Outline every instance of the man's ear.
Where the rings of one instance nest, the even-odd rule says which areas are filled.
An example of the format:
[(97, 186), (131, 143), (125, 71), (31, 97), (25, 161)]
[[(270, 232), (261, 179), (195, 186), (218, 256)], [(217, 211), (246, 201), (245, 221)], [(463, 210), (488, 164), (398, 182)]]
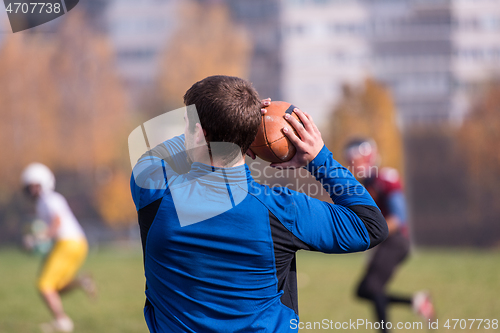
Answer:
[(201, 125), (200, 123), (196, 123), (195, 138), (195, 142), (196, 146), (205, 145), (206, 145), (206, 141), (205, 137), (206, 135), (206, 131), (202, 129)]

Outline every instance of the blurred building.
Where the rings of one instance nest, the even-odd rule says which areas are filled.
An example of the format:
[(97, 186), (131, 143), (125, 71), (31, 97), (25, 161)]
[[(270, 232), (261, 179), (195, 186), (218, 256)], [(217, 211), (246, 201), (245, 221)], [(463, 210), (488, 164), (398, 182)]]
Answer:
[(429, 123), (447, 121), (450, 116), (451, 106), (451, 95), (453, 91), (453, 75), (450, 67), (452, 52), (452, 13), (450, 2), (441, 0), (427, 1), (412, 0), (414, 1), (374, 1), (366, 3), (370, 13), (370, 26), (366, 38), (370, 41), (372, 52), (371, 62), (374, 76), (391, 87), (399, 113), (400, 118), (404, 123), (425, 122)]
[(94, 29), (100, 32), (105, 32), (107, 27), (106, 23), (105, 16), (107, 12), (107, 6), (113, 1), (105, 0), (86, 0), (78, 2), (78, 8), (84, 10), (87, 14), (87, 18), (90, 23), (90, 26)]
[(452, 58), (450, 66), (453, 77), (453, 86), (452, 111), (451, 116), (453, 120), (461, 121), (470, 101), (467, 97), (467, 93), (474, 90), (488, 80), (494, 77), (500, 77), (500, 2), (496, 0), (454, 0), (451, 8), (453, 16), (451, 41), (452, 45)]
[(271, 97), (275, 100), (281, 100), (281, 78), (282, 46), (280, 32), (281, 32), (280, 13), (280, 0), (224, 0), (229, 7), (234, 21), (238, 23), (243, 24), (249, 33), (253, 44), (253, 51), (250, 68), (250, 79), (261, 96), (263, 98)]
[[(116, 50), (118, 66), (120, 72), (125, 80), (132, 88), (153, 82), (158, 66), (158, 57), (165, 46), (176, 26), (176, 10), (179, 0), (112, 0), (107, 7), (105, 20), (111, 40)], [(197, 0), (201, 2), (225, 2), (229, 8), (234, 21), (245, 26), (248, 30), (253, 43), (253, 51), (249, 78), (262, 96), (280, 98), (280, 45), (279, 0), (256, 0), (252, 1), (244, 0)]]
[(358, 84), (370, 73), (371, 59), (371, 49), (369, 41), (366, 37), (366, 30), (370, 15), (368, 9), (363, 3), (355, 1), (284, 0), (281, 15), (283, 44), (281, 85), (284, 100), (288, 101), (312, 114), (320, 124), (342, 95), (342, 84)]
[[(254, 45), (249, 78), (263, 97), (287, 100), (308, 111), (321, 123), (341, 97), (343, 84), (359, 84), (369, 75), (389, 86), (392, 90), (402, 124), (447, 122), (460, 123), (470, 103), (469, 94), (477, 85), (500, 72), (500, 2), (496, 0), (216, 0), (197, 0), (205, 2), (225, 2), (229, 7), (234, 21), (243, 25), (248, 29)], [(108, 33), (116, 52), (118, 69), (131, 91), (139, 92), (136, 88), (154, 82), (160, 55), (177, 24), (177, 7), (181, 0), (88, 0), (82, 7), (88, 12), (93, 26)], [(6, 12), (0, 10), (0, 31), (9, 27)], [(0, 34), (0, 42), (10, 30)]]
[(500, 70), (500, 3), (495, 0), (284, 0), (282, 11), (283, 52), (282, 83), (284, 99), (291, 101), (314, 114), (320, 122), (340, 98), (343, 83), (359, 83), (365, 76), (372, 76), (388, 85), (392, 90), (402, 124), (449, 122), (459, 123), (468, 107), (468, 93), (472, 87)]
[(118, 69), (128, 86), (132, 88), (153, 82), (159, 65), (159, 58), (176, 25), (176, 10), (179, 0), (112, 0), (107, 5), (105, 19), (108, 33), (116, 52)]

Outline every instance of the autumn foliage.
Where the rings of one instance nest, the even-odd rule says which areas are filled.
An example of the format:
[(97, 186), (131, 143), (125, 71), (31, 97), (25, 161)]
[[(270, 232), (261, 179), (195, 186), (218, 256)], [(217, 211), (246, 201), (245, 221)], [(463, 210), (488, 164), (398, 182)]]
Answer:
[[(110, 223), (134, 221), (135, 215), (130, 194), (117, 184), (116, 179), (120, 179), (127, 153), (125, 142), (129, 123), (129, 107), (126, 94), (114, 70), (114, 55), (107, 39), (88, 28), (83, 14), (75, 10), (62, 24), (56, 33), (47, 34), (25, 33), (8, 35), (0, 50), (0, 116), (1, 120), (0, 143), (3, 161), (0, 165), (0, 205), (4, 211), (15, 193), (20, 190), (19, 177), (22, 170), (29, 162), (38, 161), (46, 164), (56, 173), (73, 174), (71, 194), (95, 205), (84, 210), (93, 210), (99, 213)], [(114, 213), (107, 211), (109, 206), (120, 206), (120, 213)], [(103, 193), (113, 193), (104, 199)], [(110, 190), (111, 185), (121, 189)], [(93, 200), (96, 195), (101, 200)]]
[(500, 179), (500, 154), (498, 151), (498, 144), (500, 141), (500, 81), (489, 83), (476, 101), (466, 118), (461, 128), (458, 132), (458, 137), (460, 145), (467, 157), (467, 164), (472, 175), (481, 186), (498, 188), (498, 184), (491, 179)]
[(343, 98), (333, 111), (328, 128), (324, 135), (326, 144), (331, 150), (337, 159), (345, 163), (348, 161), (343, 161), (342, 151), (345, 144), (352, 138), (373, 138), (376, 142), (380, 153), (382, 157), (381, 162), (382, 166), (389, 166), (397, 169), (402, 173), (403, 163), (402, 138), (397, 126), (395, 108), (390, 92), (381, 84), (371, 79), (367, 79), (362, 87), (355, 87), (345, 86)]
[[(500, 207), (498, 203), (500, 199), (500, 154), (497, 146), (500, 141), (500, 80), (489, 82), (476, 97), (476, 101), (466, 117), (462, 126), (457, 132), (459, 150), (464, 157), (465, 167), (468, 172), (467, 177), (468, 184), (467, 192), (462, 195), (468, 199), (468, 208), (467, 212), (469, 224), (476, 228), (483, 226), (486, 234), (500, 236), (500, 228), (498, 222), (498, 217), (500, 213)], [(499, 237), (496, 245), (500, 245)]]

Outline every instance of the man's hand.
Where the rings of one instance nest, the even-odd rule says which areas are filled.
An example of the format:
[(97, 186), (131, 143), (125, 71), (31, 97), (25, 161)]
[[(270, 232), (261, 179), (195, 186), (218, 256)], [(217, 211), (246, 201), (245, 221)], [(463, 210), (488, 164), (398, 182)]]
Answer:
[[(265, 108), (271, 104), (271, 98), (267, 98), (262, 100), (261, 101), (261, 113), (262, 115), (266, 113), (267, 111)], [(253, 151), (249, 148), (246, 153), (248, 156), (254, 160), (256, 159), (256, 156)]]
[(400, 222), (397, 216), (395, 215), (391, 215), (385, 218), (386, 220), (389, 232), (389, 235), (391, 235), (395, 233), (400, 227)]
[(291, 129), (287, 127), (283, 127), (283, 132), (296, 148), (296, 153), (293, 158), (289, 161), (281, 163), (272, 163), (270, 167), (283, 168), (297, 168), (305, 166), (309, 163), (316, 157), (323, 147), (324, 145), (321, 135), (317, 127), (314, 123), (311, 116), (296, 108), (292, 111), (297, 114), (302, 124), (289, 114), (285, 114), (284, 117), (293, 127), (299, 136), (295, 135)]

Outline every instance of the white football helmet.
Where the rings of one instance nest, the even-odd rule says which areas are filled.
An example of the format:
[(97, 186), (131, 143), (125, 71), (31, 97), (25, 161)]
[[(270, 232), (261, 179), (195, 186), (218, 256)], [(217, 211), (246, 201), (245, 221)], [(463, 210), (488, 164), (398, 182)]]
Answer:
[(21, 181), (23, 184), (25, 186), (37, 184), (41, 186), (42, 191), (51, 191), (55, 189), (55, 178), (53, 174), (49, 168), (43, 164), (39, 163), (32, 163), (25, 168), (21, 176)]

